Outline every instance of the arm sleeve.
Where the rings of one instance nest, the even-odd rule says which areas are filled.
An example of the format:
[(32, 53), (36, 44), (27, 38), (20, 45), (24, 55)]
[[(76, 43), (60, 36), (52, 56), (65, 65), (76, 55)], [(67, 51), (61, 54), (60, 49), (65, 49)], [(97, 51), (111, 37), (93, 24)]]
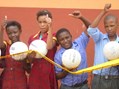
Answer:
[(76, 40), (75, 38), (75, 42), (79, 44), (82, 44), (83, 47), (86, 48), (89, 41), (89, 37), (83, 32)]
[[(62, 61), (60, 60), (62, 60), (59, 55), (59, 54), (56, 53), (54, 59), (55, 63), (60, 64), (58, 65), (62, 65)], [(55, 72), (58, 73), (62, 71), (62, 69), (55, 65)]]
[(90, 35), (93, 39), (95, 43), (96, 42), (100, 40), (100, 37), (102, 33), (100, 31), (97, 27), (95, 28), (93, 28), (89, 27), (87, 31), (88, 31), (89, 37)]

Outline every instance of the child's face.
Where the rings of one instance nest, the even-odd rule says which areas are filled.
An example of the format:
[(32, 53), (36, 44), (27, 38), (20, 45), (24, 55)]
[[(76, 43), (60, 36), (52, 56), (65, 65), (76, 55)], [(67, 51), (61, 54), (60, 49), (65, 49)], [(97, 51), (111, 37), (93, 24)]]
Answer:
[(63, 48), (68, 49), (72, 47), (72, 37), (69, 33), (65, 31), (65, 32), (60, 33), (57, 39), (58, 39), (59, 44), (63, 47)]
[(116, 33), (118, 28), (118, 21), (117, 23), (116, 19), (112, 18), (110, 18), (106, 20), (104, 24), (106, 32), (107, 32), (108, 36), (112, 36), (110, 37), (115, 36)]
[(41, 32), (45, 33), (46, 32), (48, 31), (48, 24), (46, 20), (47, 16), (45, 15), (41, 16), (38, 17), (38, 22)]
[(12, 42), (13, 43), (19, 41), (20, 39), (21, 30), (16, 26), (9, 26), (6, 30), (6, 32), (8, 36), (8, 37)]

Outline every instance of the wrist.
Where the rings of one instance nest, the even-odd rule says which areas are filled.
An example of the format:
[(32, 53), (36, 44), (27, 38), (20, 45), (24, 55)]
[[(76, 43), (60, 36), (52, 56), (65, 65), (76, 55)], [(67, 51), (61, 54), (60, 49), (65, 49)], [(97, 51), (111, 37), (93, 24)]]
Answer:
[(109, 11), (103, 10), (102, 13), (105, 14)]
[(81, 16), (79, 17), (77, 18), (79, 19), (83, 19), (85, 17)]
[(50, 28), (47, 32), (47, 34), (52, 34), (52, 32)]

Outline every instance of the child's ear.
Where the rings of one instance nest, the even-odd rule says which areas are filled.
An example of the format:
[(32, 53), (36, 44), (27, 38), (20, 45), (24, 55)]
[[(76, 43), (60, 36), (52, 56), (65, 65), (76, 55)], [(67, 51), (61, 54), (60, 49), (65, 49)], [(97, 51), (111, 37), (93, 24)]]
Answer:
[(20, 33), (22, 33), (22, 29), (20, 29)]

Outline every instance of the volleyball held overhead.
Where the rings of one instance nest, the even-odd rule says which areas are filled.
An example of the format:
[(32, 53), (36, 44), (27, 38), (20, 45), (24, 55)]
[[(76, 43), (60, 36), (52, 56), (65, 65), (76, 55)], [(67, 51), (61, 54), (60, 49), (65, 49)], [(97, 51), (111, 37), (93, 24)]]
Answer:
[[(16, 60), (23, 60), (24, 58), (26, 58), (27, 55), (27, 52), (26, 51), (28, 51), (28, 48), (27, 45), (24, 43), (23, 42), (16, 42), (14, 43), (10, 46), (10, 49), (9, 51), (11, 56), (12, 55), (12, 58)], [(17, 53), (20, 53), (20, 54), (17, 54)], [(15, 55), (13, 55), (14, 53)], [(23, 53), (22, 53), (23, 52)], [(16, 55), (17, 54), (17, 55)]]
[(81, 56), (79, 52), (77, 50), (73, 49), (68, 49), (63, 53), (62, 57), (62, 61), (63, 65), (64, 66), (69, 69), (75, 68), (78, 67), (81, 61)]
[(29, 47), (29, 50), (32, 50), (37, 52), (36, 57), (37, 58), (41, 58), (46, 55), (48, 51), (47, 48), (47, 44), (42, 40), (35, 40), (32, 42), (31, 43)]
[(119, 58), (119, 43), (115, 41), (111, 41), (109, 42), (104, 46), (103, 51), (105, 57), (109, 60), (113, 60)]

